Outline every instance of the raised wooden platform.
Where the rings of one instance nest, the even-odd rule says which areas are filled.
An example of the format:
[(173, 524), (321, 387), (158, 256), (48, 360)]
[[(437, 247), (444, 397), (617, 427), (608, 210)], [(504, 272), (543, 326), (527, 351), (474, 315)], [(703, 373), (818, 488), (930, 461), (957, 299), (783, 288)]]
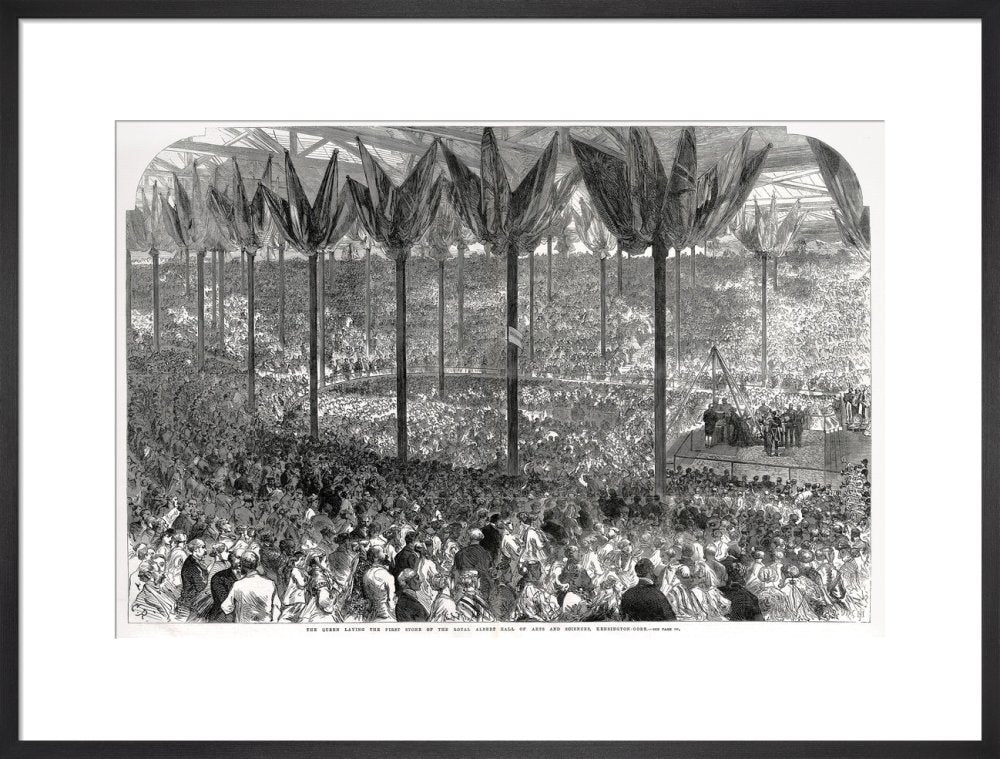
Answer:
[(858, 432), (840, 431), (825, 434), (821, 431), (807, 430), (803, 432), (801, 447), (779, 448), (778, 456), (768, 456), (762, 445), (742, 448), (721, 444), (706, 448), (702, 428), (677, 437), (668, 448), (667, 459), (675, 467), (709, 468), (728, 472), (736, 477), (769, 475), (771, 479), (796, 480), (800, 482), (822, 482), (832, 484), (839, 482), (839, 472), (850, 463), (856, 463), (871, 456), (871, 439)]
[(838, 471), (850, 464), (859, 463), (863, 460), (871, 461), (871, 437), (865, 435), (861, 432), (841, 430), (834, 432), (827, 433), (826, 450), (827, 454), (826, 461), (827, 467)]

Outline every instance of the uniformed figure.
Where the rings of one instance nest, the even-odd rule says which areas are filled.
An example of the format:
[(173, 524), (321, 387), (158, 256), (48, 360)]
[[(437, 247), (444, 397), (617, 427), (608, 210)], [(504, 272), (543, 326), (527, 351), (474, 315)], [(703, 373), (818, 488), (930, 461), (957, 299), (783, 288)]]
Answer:
[(722, 398), (718, 413), (719, 420), (722, 421), (722, 430), (723, 442), (731, 445), (734, 434), (734, 430), (733, 417), (734, 413), (733, 409), (726, 398)]
[(790, 447), (792, 443), (792, 439), (795, 415), (792, 405), (788, 404), (786, 410), (782, 413), (780, 418), (781, 424), (781, 433), (780, 444), (786, 448)]
[(801, 447), (801, 444), (803, 431), (807, 422), (807, 414), (805, 408), (800, 405), (796, 411), (794, 416), (793, 437), (793, 445), (796, 447)]
[(705, 442), (706, 448), (711, 448), (714, 444), (714, 438), (718, 420), (718, 415), (712, 405), (709, 405), (703, 415)]
[(775, 412), (770, 412), (765, 423), (765, 448), (770, 456), (778, 456), (778, 444), (781, 431), (781, 419)]

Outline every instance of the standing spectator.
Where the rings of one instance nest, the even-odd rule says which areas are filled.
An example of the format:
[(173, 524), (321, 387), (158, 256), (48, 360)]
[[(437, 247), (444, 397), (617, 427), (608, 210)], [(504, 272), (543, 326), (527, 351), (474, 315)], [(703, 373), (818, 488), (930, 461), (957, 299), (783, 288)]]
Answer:
[(704, 424), (705, 448), (711, 448), (714, 444), (714, 440), (715, 430), (718, 419), (718, 415), (712, 405), (709, 405), (701, 417)]
[(195, 607), (196, 602), (208, 585), (207, 551), (204, 541), (195, 538), (188, 545), (189, 554), (182, 565), (181, 570), (181, 591), (177, 607), (177, 614), (180, 619), (186, 619)]
[(386, 559), (384, 550), (380, 547), (374, 547), (371, 553), (372, 566), (365, 572), (362, 581), (364, 595), (371, 606), (371, 621), (395, 621), (394, 611), (395, 607), (395, 580), (386, 567)]
[(411, 569), (416, 570), (419, 566), (420, 558), (414, 546), (417, 536), (415, 532), (409, 532), (405, 534), (404, 542), (404, 546), (396, 555), (392, 565), (392, 575), (397, 578), (404, 569)]
[(234, 552), (230, 551), (228, 554), (229, 568), (218, 571), (210, 580), (210, 588), (213, 600), (213, 604), (207, 614), (207, 622), (233, 622), (233, 615), (223, 611), (222, 606), (239, 577), (238, 571), (240, 564), (240, 557)]
[(281, 608), (275, 584), (269, 579), (259, 574), (259, 558), (255, 553), (247, 552), (242, 555), (240, 562), (242, 576), (233, 586), (221, 607), (224, 613), (233, 613), (235, 623), (256, 623), (277, 621)]
[(489, 521), (482, 529), (483, 538), (481, 542), (482, 547), (489, 553), (493, 564), (497, 563), (503, 539), (503, 532), (500, 513), (495, 513), (490, 516)]

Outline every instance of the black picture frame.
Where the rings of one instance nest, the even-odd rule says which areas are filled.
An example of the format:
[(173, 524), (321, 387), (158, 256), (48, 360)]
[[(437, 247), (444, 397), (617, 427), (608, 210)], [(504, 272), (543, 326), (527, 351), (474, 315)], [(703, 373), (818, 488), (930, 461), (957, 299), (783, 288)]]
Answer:
[[(1000, 240), (1000, 0), (687, 0), (683, 3), (637, 0), (625, 4), (596, 0), (381, 0), (270, 0), (0, 0), (0, 357), (0, 610), (0, 759), (114, 757), (189, 759), (207, 757), (250, 759), (281, 756), (290, 758), (367, 757), (574, 757), (690, 758), (761, 757), (876, 757), (907, 759), (1000, 757), (1000, 657), (998, 594), (1000, 517), (992, 496), (1000, 490), (1000, 445), (994, 430), (1000, 428), (1000, 398), (986, 389), (997, 387), (1000, 374), (1000, 259), (994, 240)], [(19, 391), (19, 23), (21, 19), (64, 19), (407, 18), (607, 19), (611, 18), (736, 19), (979, 19), (982, 23), (982, 382), (984, 387), (982, 414), (982, 735), (979, 741), (949, 742), (765, 742), (621, 742), (546, 742), (282, 741), (278, 742), (22, 741), (19, 737)]]

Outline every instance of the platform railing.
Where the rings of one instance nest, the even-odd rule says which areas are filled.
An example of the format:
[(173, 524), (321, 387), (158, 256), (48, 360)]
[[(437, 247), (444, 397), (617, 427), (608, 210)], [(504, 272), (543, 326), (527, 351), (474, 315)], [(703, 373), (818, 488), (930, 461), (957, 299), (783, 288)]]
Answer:
[(823, 434), (824, 453), (823, 458), (823, 467), (811, 467), (802, 465), (747, 461), (728, 457), (719, 457), (714, 454), (709, 456), (701, 455), (705, 451), (693, 449), (694, 436), (704, 428), (696, 427), (688, 431), (674, 450), (672, 461), (673, 469), (683, 468), (686, 462), (707, 462), (709, 468), (721, 469), (734, 478), (741, 476), (740, 468), (749, 473), (754, 471), (777, 472), (786, 474), (789, 481), (793, 479), (799, 480), (797, 473), (811, 472), (821, 475), (823, 485), (834, 483), (841, 473), (839, 469), (831, 469), (827, 466), (828, 456), (827, 448), (828, 434), (824, 423)]

